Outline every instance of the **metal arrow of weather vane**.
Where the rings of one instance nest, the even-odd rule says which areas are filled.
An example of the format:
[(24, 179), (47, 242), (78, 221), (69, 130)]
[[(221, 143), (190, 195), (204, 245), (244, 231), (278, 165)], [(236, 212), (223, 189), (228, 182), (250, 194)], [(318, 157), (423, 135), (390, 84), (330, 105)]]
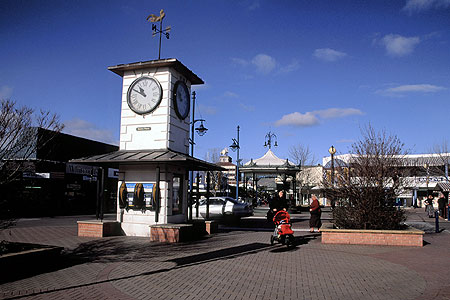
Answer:
[(161, 49), (161, 38), (163, 34), (165, 35), (168, 40), (169, 38), (169, 33), (171, 29), (171, 26), (167, 26), (163, 31), (162, 26), (162, 22), (165, 16), (163, 9), (160, 10), (160, 15), (158, 16), (151, 14), (147, 17), (147, 21), (149, 21), (153, 23), (160, 22), (160, 25), (158, 30), (156, 24), (152, 24), (152, 35), (153, 37), (159, 34), (159, 49), (158, 60), (160, 59)]

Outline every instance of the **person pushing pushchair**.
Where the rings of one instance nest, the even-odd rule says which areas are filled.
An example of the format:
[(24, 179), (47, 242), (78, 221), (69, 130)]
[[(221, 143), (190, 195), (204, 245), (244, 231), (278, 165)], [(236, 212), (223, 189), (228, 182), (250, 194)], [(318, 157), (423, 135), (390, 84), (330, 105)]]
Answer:
[(286, 211), (288, 207), (286, 199), (284, 195), (284, 191), (280, 190), (271, 200), (269, 203), (269, 210), (267, 213), (267, 218), (268, 222), (273, 222), (273, 218), (277, 212), (281, 210), (285, 210)]
[(430, 193), (425, 201), (425, 210), (427, 213), (429, 218), (433, 218), (434, 217), (434, 213), (433, 202), (434, 196), (431, 194)]

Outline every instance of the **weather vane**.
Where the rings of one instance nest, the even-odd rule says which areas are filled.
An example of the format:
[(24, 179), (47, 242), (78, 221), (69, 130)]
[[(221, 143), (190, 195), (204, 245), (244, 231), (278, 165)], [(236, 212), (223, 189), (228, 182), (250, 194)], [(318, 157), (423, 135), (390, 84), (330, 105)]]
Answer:
[(168, 40), (169, 38), (169, 33), (171, 29), (171, 26), (167, 26), (163, 31), (162, 27), (162, 23), (163, 19), (166, 16), (162, 8), (160, 11), (160, 15), (158, 16), (151, 14), (147, 17), (147, 21), (149, 21), (153, 23), (158, 22), (160, 22), (160, 26), (158, 30), (156, 24), (152, 24), (152, 35), (153, 37), (157, 35), (159, 32), (159, 51), (158, 60), (160, 59), (161, 49), (161, 37), (163, 33), (165, 35)]

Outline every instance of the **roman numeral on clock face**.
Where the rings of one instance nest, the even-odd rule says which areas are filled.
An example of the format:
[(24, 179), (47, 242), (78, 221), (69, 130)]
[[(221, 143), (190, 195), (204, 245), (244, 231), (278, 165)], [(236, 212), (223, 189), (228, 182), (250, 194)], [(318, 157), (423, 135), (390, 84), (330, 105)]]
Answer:
[(159, 104), (161, 100), (162, 96), (162, 89), (160, 84), (156, 79), (151, 77), (143, 76), (133, 81), (129, 87), (127, 94), (127, 99), (128, 105), (135, 113), (140, 114), (147, 114), (152, 112)]

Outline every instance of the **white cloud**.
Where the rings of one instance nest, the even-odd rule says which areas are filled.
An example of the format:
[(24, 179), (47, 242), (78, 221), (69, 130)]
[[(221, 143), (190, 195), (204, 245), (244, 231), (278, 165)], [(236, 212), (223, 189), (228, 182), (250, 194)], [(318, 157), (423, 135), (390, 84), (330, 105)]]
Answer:
[(312, 113), (313, 113), (319, 116), (324, 119), (339, 118), (348, 116), (353, 115), (360, 115), (364, 114), (358, 109), (350, 108), (343, 108), (345, 109), (339, 108), (328, 108), (330, 109), (313, 111)]
[(246, 66), (250, 64), (249, 63), (247, 60), (239, 58), (236, 58), (232, 57), (231, 59), (234, 64), (242, 66)]
[(286, 125), (301, 127), (313, 126), (319, 123), (319, 119), (315, 115), (310, 112), (308, 112), (304, 114), (297, 112), (296, 112), (289, 114), (285, 115), (279, 120), (275, 122), (275, 126), (288, 126)]
[(263, 74), (267, 74), (274, 70), (277, 64), (275, 60), (275, 59), (268, 55), (264, 54), (258, 54), (252, 59), (251, 63), (255, 66), (256, 66), (257, 71)]
[[(300, 65), (299, 61), (295, 59), (292, 60), (291, 63), (285, 66), (280, 66), (276, 60), (276, 59), (266, 54), (261, 53), (254, 56), (251, 60), (247, 60), (240, 58), (234, 58), (236, 57), (231, 58), (232, 63), (239, 66), (244, 67), (252, 66), (256, 68), (255, 71), (258, 73), (266, 75), (276, 70), (278, 71), (274, 74), (278, 75), (292, 72), (298, 70)], [(250, 79), (255, 78), (251, 75), (244, 75), (244, 79)]]
[(380, 39), (379, 43), (384, 46), (388, 55), (394, 57), (399, 57), (407, 55), (413, 52), (414, 48), (420, 43), (420, 37), (406, 37), (396, 34), (389, 34)]
[(279, 71), (278, 72), (279, 74), (283, 74), (293, 72), (299, 69), (300, 65), (299, 61), (294, 59), (289, 65), (284, 66), (280, 67)]
[(321, 119), (341, 118), (353, 115), (363, 115), (363, 112), (358, 109), (350, 108), (328, 108), (330, 109), (311, 111), (313, 112), (307, 112), (303, 114), (298, 112), (296, 112), (285, 115), (279, 120), (275, 122), (275, 126), (287, 126), (304, 127), (313, 126), (319, 124)]
[(114, 138), (113, 131), (105, 129), (100, 129), (94, 124), (84, 120), (78, 119), (73, 119), (65, 122), (64, 123), (65, 126), (63, 132), (73, 135), (89, 139), (106, 143), (111, 144), (118, 145), (118, 141)]
[(7, 86), (2, 86), (0, 89), (0, 99), (9, 99), (11, 97), (13, 90), (11, 87)]
[(416, 12), (420, 12), (432, 9), (437, 9), (441, 8), (445, 9), (450, 7), (450, 0), (407, 0), (405, 6), (401, 10), (411, 15), (412, 14)]
[(321, 49), (316, 49), (313, 54), (315, 57), (319, 59), (324, 61), (331, 62), (336, 61), (343, 58), (347, 56), (347, 54), (343, 52), (338, 51), (333, 49), (327, 48), (323, 48)]
[(403, 97), (405, 93), (432, 93), (447, 89), (444, 87), (428, 84), (417, 84), (415, 85), (403, 85), (382, 90), (378, 90), (376, 93), (386, 96), (399, 97)]

